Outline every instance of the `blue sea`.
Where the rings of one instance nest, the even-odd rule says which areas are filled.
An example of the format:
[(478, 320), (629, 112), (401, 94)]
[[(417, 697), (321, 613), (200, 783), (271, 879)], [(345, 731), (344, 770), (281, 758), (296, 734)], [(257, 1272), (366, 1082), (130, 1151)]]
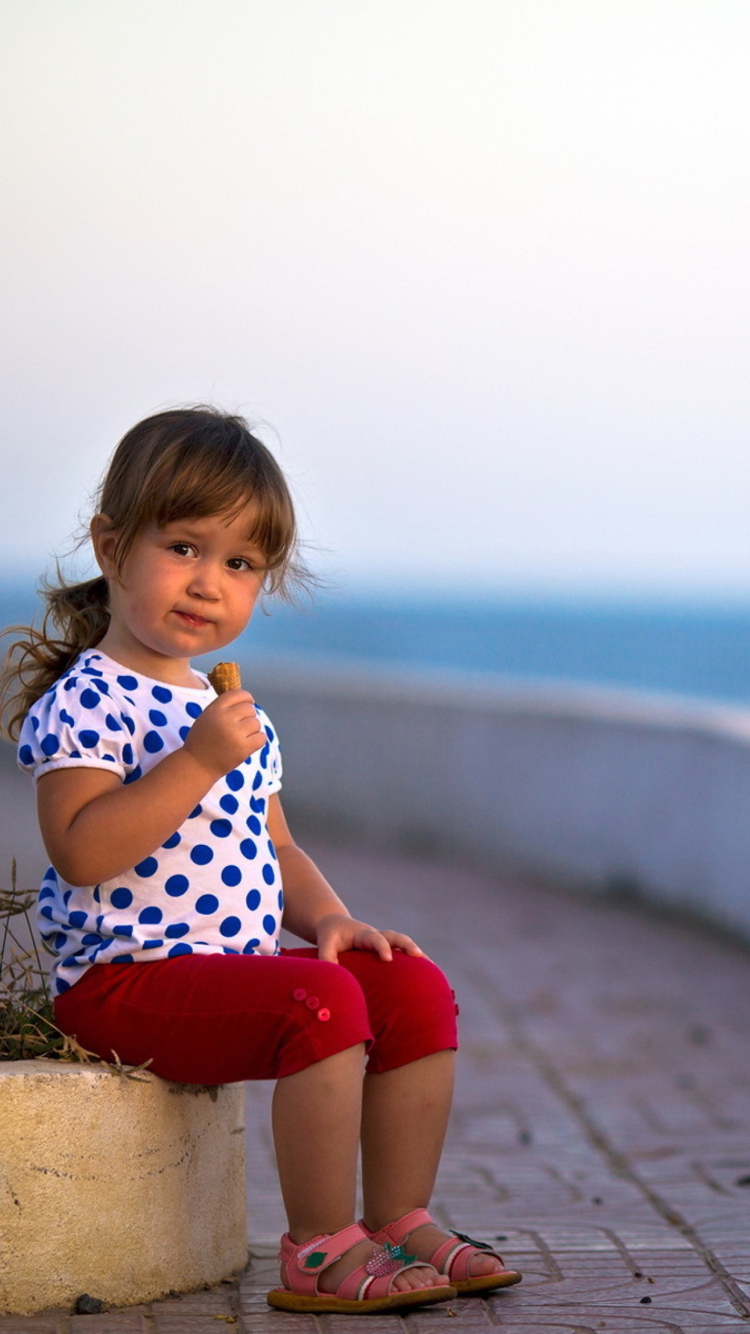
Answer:
[[(335, 597), (328, 592), (300, 610), (274, 602), (267, 616), (258, 609), (240, 644), (241, 656), (283, 657), (300, 664), (352, 663), (398, 667), (447, 669), (548, 682), (556, 681), (659, 692), (750, 704), (750, 605), (610, 600), (504, 597), (476, 602), (442, 601), (420, 597), (378, 599), (373, 593)], [(0, 624), (28, 619), (38, 606), (30, 586), (7, 584), (0, 597)]]

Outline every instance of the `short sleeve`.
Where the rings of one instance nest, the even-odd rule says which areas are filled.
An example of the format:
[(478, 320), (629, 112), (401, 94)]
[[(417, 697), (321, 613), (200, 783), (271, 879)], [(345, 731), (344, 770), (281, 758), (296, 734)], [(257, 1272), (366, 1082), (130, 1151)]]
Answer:
[(32, 706), (24, 721), (19, 741), (18, 765), (37, 779), (45, 773), (64, 767), (91, 767), (113, 771), (125, 782), (136, 765), (131, 739), (135, 726), (123, 701), (113, 699), (107, 682), (99, 676), (84, 670), (64, 677)]

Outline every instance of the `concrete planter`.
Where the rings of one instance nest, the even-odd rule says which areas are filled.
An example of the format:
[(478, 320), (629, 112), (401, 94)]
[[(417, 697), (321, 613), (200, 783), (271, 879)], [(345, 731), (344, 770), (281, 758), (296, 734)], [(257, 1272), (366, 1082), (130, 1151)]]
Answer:
[(217, 1281), (243, 1268), (247, 1259), (243, 1089), (239, 1084), (195, 1092), (149, 1075), (137, 1083), (96, 1067), (44, 1060), (0, 1063), (0, 1314), (29, 1315), (52, 1306), (70, 1306), (84, 1291), (112, 1305), (136, 1304)]

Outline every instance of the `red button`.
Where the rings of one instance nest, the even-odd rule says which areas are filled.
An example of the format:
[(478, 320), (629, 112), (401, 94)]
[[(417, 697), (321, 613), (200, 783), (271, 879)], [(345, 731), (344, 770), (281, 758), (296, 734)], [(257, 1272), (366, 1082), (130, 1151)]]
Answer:
[(330, 1011), (326, 1008), (320, 1008), (317, 1013), (317, 1017), (320, 1021), (325, 1022), (330, 1019)]
[(306, 1002), (307, 1006), (312, 1009), (317, 1009), (320, 1003), (318, 998), (314, 996), (308, 996)]
[(305, 1001), (307, 994), (306, 990), (302, 988), (297, 988), (293, 993), (293, 998), (297, 1001)]
[(455, 1004), (454, 1008), (455, 1010), (455, 1014), (458, 1015), (460, 1014), (460, 1008), (458, 1004)]

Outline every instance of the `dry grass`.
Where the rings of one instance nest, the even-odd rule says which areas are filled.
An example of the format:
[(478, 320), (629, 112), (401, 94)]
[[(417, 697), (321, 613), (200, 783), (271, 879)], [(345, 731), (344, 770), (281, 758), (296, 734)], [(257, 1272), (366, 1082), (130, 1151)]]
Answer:
[[(15, 858), (12, 863), (10, 889), (0, 889), (0, 1061), (48, 1058), (72, 1061), (95, 1062), (120, 1075), (135, 1079), (149, 1062), (139, 1067), (124, 1067), (115, 1053), (113, 1063), (103, 1061), (80, 1045), (74, 1038), (63, 1034), (54, 1021), (53, 1005), (47, 980), (48, 967), (42, 956), (53, 957), (43, 943), (38, 944), (29, 913), (37, 898), (37, 890), (18, 890)], [(24, 936), (31, 942), (31, 949), (24, 942)]]

